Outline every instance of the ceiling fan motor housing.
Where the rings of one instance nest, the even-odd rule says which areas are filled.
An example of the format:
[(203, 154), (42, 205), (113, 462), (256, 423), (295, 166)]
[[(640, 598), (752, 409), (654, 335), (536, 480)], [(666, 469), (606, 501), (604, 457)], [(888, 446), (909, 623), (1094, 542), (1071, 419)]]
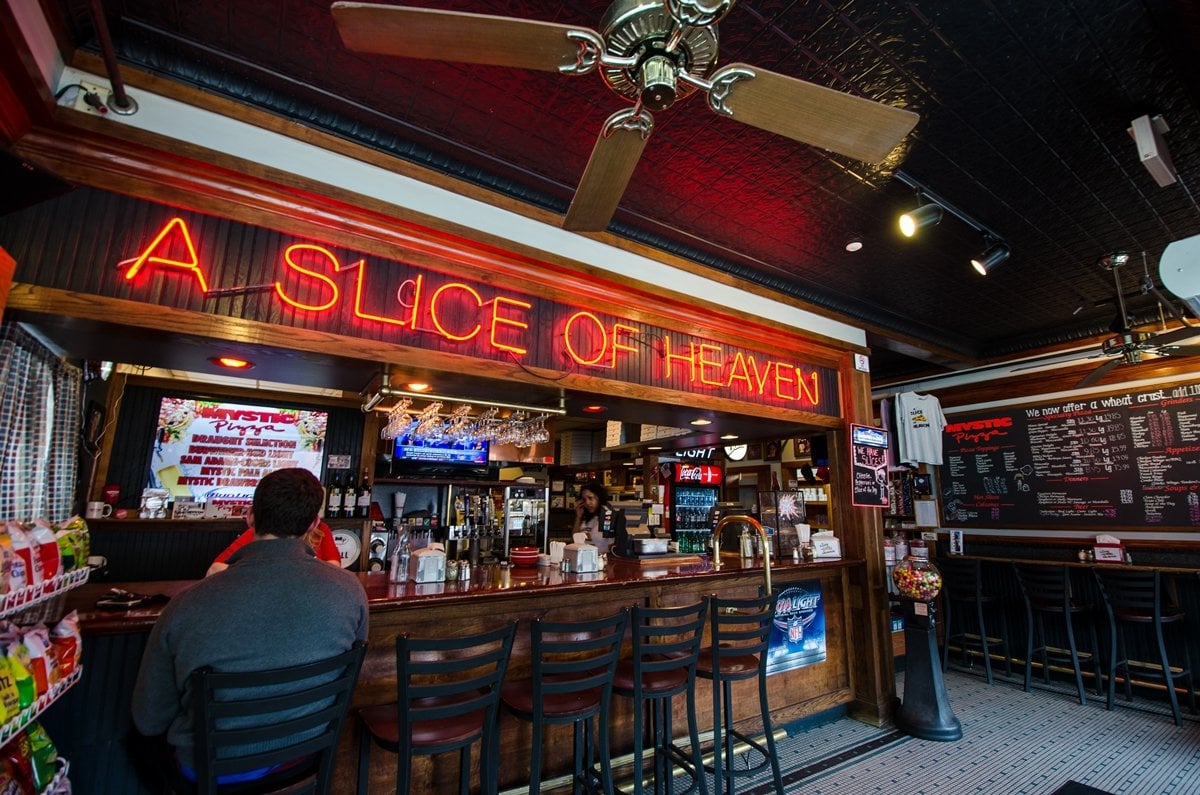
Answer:
[(602, 67), (601, 71), (605, 81), (613, 91), (634, 101), (640, 101), (650, 110), (662, 110), (697, 90), (695, 86), (678, 82), (677, 75), (681, 70), (700, 77), (707, 77), (715, 67), (718, 47), (718, 35), (715, 27), (689, 27), (673, 51), (668, 52), (667, 45), (677, 25), (660, 0), (617, 0), (607, 10), (599, 30), (606, 44), (606, 52), (616, 56), (637, 58), (637, 66), (632, 68)]

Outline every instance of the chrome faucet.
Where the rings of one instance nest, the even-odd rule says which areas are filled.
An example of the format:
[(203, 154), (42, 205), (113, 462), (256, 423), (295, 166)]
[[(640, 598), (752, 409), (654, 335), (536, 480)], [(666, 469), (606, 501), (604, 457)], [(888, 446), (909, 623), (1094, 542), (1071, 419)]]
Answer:
[(759, 521), (748, 515), (727, 515), (719, 520), (713, 529), (710, 541), (710, 545), (712, 552), (712, 566), (714, 570), (720, 570), (721, 566), (720, 549), (721, 532), (726, 525), (736, 522), (748, 524), (757, 531), (760, 541), (760, 549), (762, 553), (765, 593), (767, 595), (771, 594), (772, 585), (771, 578), (770, 548), (768, 536), (766, 530)]

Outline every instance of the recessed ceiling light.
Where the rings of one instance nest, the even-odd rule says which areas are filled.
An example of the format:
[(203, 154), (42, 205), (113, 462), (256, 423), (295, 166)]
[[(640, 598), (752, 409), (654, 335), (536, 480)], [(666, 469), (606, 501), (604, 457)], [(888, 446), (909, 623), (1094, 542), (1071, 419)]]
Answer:
[(623, 460), (622, 465), (626, 467), (632, 467), (636, 464), (635, 463), (634, 461), (624, 461)]
[(860, 251), (863, 247), (863, 242), (860, 238), (854, 237), (847, 241), (845, 245), (845, 250), (848, 252), (855, 252)]
[(585, 405), (587, 406), (582, 407), (582, 411), (589, 413), (601, 413), (607, 410), (606, 406), (598, 404)]
[(428, 391), (432, 388), (430, 384), (419, 382), (411, 383), (406, 385), (406, 390), (414, 392), (424, 392)]
[(713, 422), (711, 420), (703, 418), (698, 418), (693, 420), (692, 420), (690, 424), (696, 426), (706, 426), (711, 424)]
[(239, 358), (227, 356), (217, 356), (209, 358), (209, 361), (218, 366), (229, 369), (249, 369), (255, 366), (253, 363)]
[(734, 440), (740, 437), (736, 434), (728, 433), (730, 434), (725, 434), (720, 437), (723, 440)]
[(646, 448), (647, 451), (660, 451), (664, 449), (662, 445), (651, 445)]

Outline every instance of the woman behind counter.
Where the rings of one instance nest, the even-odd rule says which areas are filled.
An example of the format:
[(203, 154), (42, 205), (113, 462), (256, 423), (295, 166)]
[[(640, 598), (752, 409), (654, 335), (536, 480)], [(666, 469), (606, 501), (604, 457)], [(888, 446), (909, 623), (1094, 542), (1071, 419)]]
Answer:
[(607, 553), (612, 543), (612, 527), (606, 526), (605, 517), (613, 515), (606, 488), (598, 480), (590, 480), (582, 486), (575, 506), (576, 516), (573, 528), (573, 537), (580, 533), (586, 533), (587, 542), (597, 547), (599, 554)]

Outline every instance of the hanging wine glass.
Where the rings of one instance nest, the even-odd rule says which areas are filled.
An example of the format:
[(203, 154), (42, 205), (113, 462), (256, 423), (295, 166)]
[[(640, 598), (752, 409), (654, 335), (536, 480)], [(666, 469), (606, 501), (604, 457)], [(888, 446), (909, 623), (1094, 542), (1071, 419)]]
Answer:
[(440, 401), (435, 401), (424, 408), (417, 419), (416, 427), (413, 431), (413, 435), (426, 442), (434, 442), (439, 441), (445, 436), (445, 423), (439, 413), (443, 405)]
[(407, 396), (389, 410), (385, 424), (381, 431), (381, 438), (392, 440), (404, 435), (413, 426), (414, 420), (408, 412), (412, 402)]

